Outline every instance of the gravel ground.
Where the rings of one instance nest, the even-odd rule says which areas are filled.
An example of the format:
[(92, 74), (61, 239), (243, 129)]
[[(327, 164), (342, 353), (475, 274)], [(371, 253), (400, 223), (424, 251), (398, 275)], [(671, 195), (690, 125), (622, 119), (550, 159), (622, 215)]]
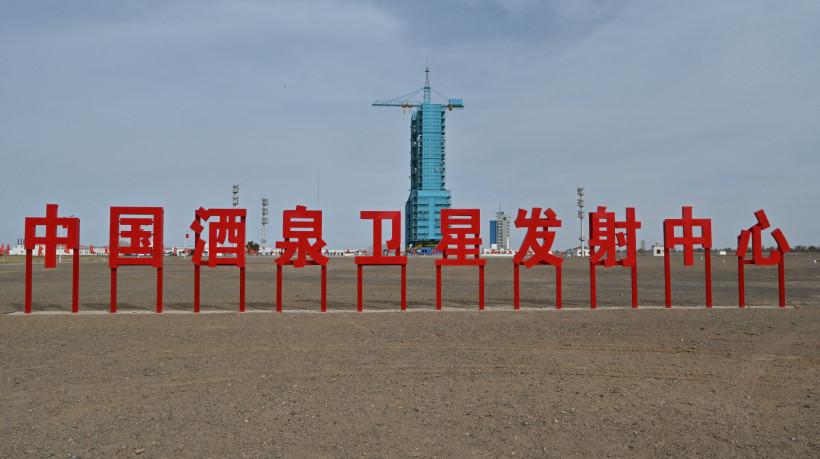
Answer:
[(120, 269), (119, 313), (108, 314), (109, 275), (106, 263), (81, 263), (80, 315), (63, 313), (70, 310), (70, 263), (51, 270), (35, 269), (34, 315), (22, 315), (24, 265), (0, 264), (0, 457), (277, 457), (450, 456), (463, 457), (669, 456), (820, 457), (820, 420), (818, 402), (820, 269), (811, 256), (787, 255), (787, 308), (777, 308), (776, 270), (761, 268), (747, 272), (747, 309), (737, 309), (736, 259), (713, 260), (714, 309), (704, 309), (703, 265), (687, 268), (673, 263), (673, 309), (663, 309), (663, 262), (649, 256), (639, 259), (639, 310), (630, 309), (628, 277), (614, 268), (599, 272), (598, 310), (590, 310), (586, 260), (568, 260), (564, 272), (564, 310), (554, 310), (554, 271), (541, 266), (522, 273), (522, 311), (512, 311), (512, 271), (509, 259), (492, 259), (487, 268), (487, 311), (477, 311), (476, 269), (445, 268), (445, 311), (435, 311), (435, 271), (430, 258), (412, 259), (408, 271), (408, 312), (399, 311), (398, 268), (365, 269), (365, 313), (356, 313), (356, 273), (351, 259), (330, 260), (328, 313), (318, 313), (318, 270), (285, 271), (284, 314), (271, 313), (275, 296), (275, 270), (271, 259), (252, 259), (248, 266), (247, 313), (239, 314), (236, 268), (203, 269), (203, 310), (211, 313), (192, 314), (192, 267), (183, 260), (168, 260), (165, 270), (165, 314), (154, 314), (154, 272), (147, 268)]

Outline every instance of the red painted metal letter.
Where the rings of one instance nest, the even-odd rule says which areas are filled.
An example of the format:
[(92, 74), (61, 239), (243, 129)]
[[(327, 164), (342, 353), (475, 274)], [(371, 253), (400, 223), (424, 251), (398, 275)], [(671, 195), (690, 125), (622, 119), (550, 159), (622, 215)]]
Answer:
[[(550, 265), (556, 267), (556, 309), (562, 308), (561, 290), (561, 266), (563, 258), (550, 254), (556, 233), (550, 228), (560, 228), (563, 222), (557, 219), (555, 212), (550, 208), (543, 212), (544, 217), (541, 217), (542, 208), (533, 207), (529, 219), (524, 209), (519, 209), (515, 224), (517, 228), (527, 227), (527, 231), (521, 246), (513, 259), (514, 267), (514, 308), (519, 310), (519, 270), (521, 263), (528, 269), (536, 265)], [(534, 254), (525, 260), (525, 257), (531, 249)]]
[[(690, 266), (694, 265), (694, 246), (699, 244), (703, 247), (705, 264), (706, 306), (711, 308), (712, 304), (711, 279), (711, 247), (712, 243), (711, 226), (711, 219), (692, 219), (692, 206), (684, 206), (682, 210), (682, 219), (665, 219), (663, 225), (664, 229), (665, 285), (666, 307), (671, 307), (670, 262), (670, 251), (679, 245), (683, 245), (684, 257), (684, 266)], [(675, 228), (682, 228), (682, 236), (675, 236)], [(695, 236), (693, 232), (696, 227), (700, 228), (701, 236)]]
[[(163, 220), (164, 212), (161, 207), (110, 207), (109, 266), (111, 270), (111, 313), (117, 312), (117, 270), (120, 265), (135, 265), (150, 266), (157, 269), (157, 300), (156, 313), (162, 313), (163, 265), (164, 252), (163, 239)], [(120, 239), (128, 240), (128, 245), (120, 245)]]
[[(358, 256), (354, 258), (357, 265), (357, 310), (362, 312), (363, 265), (401, 265), (401, 310), (406, 310), (406, 272), (407, 256), (400, 256), (401, 234), (401, 213), (397, 211), (361, 211), (360, 219), (373, 219), (373, 237), (372, 254), (368, 256)], [(391, 226), (391, 239), (386, 242), (387, 255), (383, 254), (382, 222), (389, 219)], [(394, 254), (390, 255), (391, 250)]]
[[(32, 250), (39, 245), (39, 253), (45, 252), (45, 268), (55, 268), (58, 245), (62, 245), (63, 249), (67, 254), (69, 249), (73, 249), (72, 302), (72, 312), (78, 312), (79, 268), (79, 234), (80, 222), (79, 218), (69, 217), (58, 217), (58, 204), (47, 204), (46, 217), (29, 217), (25, 219), (26, 280), (25, 293), (25, 313), (31, 313), (32, 285)], [(45, 226), (45, 236), (37, 236), (37, 226)], [(66, 228), (66, 236), (58, 236), (58, 227)]]
[[(205, 209), (201, 207), (195, 213), (195, 219), (189, 227), (195, 232), (195, 249), (192, 259), (195, 271), (194, 288), (194, 311), (199, 313), (200, 305), (200, 267), (206, 264), (210, 267), (221, 265), (237, 266), (240, 271), (239, 302), (240, 313), (245, 311), (245, 247), (246, 209)], [(203, 258), (205, 254), (206, 241), (200, 238), (205, 228), (202, 224), (203, 221), (208, 222), (212, 217), (216, 218), (208, 224), (207, 261), (203, 262)]]
[[(769, 221), (763, 209), (755, 212), (758, 223), (746, 230), (742, 230), (738, 238), (738, 246), (736, 254), (738, 257), (739, 307), (745, 307), (745, 282), (744, 265), (748, 264), (759, 265), (778, 265), (779, 295), (779, 307), (785, 307), (785, 278), (784, 255), (792, 249), (779, 228), (772, 231), (772, 235), (777, 244), (777, 248), (772, 248), (768, 257), (763, 257), (762, 240), (762, 231), (770, 227)], [(752, 259), (745, 259), (750, 239), (752, 243)]]
[[(276, 305), (277, 311), (281, 312), (282, 306), (282, 267), (286, 265), (292, 265), (296, 268), (301, 268), (307, 265), (321, 265), (321, 311), (326, 313), (326, 285), (327, 281), (326, 266), (329, 259), (321, 253), (321, 249), (326, 245), (322, 238), (322, 210), (309, 210), (304, 206), (298, 205), (295, 210), (287, 210), (283, 212), (283, 233), (284, 241), (276, 241), (276, 248), (285, 249), (284, 253), (276, 259), (277, 267), (277, 294)], [(310, 239), (314, 239), (316, 241), (311, 244)], [(296, 254), (296, 260), (292, 259)]]
[[(635, 208), (626, 208), (626, 221), (615, 221), (615, 212), (607, 212), (605, 206), (599, 206), (596, 212), (589, 212), (590, 255), (589, 259), (590, 265), (590, 288), (591, 308), (596, 308), (596, 289), (595, 266), (611, 267), (617, 265), (631, 268), (632, 294), (632, 307), (636, 309), (638, 305), (637, 296), (636, 229), (641, 228), (641, 223), (635, 220)], [(626, 256), (620, 259), (617, 258), (617, 247), (626, 247)], [(625, 231), (618, 232), (618, 228)]]
[(435, 260), (437, 279), (437, 309), (441, 310), (441, 266), (479, 266), (479, 309), (484, 310), (484, 268), (487, 259), (480, 259), (480, 246), (482, 242), (480, 236), (480, 209), (441, 209), (441, 226), (443, 238), (435, 249), (443, 254), (443, 258)]

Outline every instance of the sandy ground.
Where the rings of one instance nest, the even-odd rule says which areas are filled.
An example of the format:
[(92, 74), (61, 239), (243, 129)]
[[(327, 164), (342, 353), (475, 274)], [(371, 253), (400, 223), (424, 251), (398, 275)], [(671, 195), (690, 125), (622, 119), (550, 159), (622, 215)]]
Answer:
[(203, 270), (202, 309), (208, 314), (192, 314), (193, 268), (185, 259), (168, 259), (165, 269), (165, 314), (154, 314), (155, 272), (149, 268), (123, 267), (119, 273), (119, 313), (109, 315), (109, 271), (106, 263), (81, 263), (80, 315), (58, 313), (70, 310), (70, 263), (49, 271), (35, 266), (34, 315), (22, 315), (24, 265), (0, 264), (0, 457), (125, 457), (412, 456), (437, 457), (694, 456), (820, 457), (820, 419), (817, 402), (820, 361), (820, 263), (804, 253), (787, 255), (787, 308), (777, 308), (776, 270), (772, 267), (750, 269), (747, 275), (747, 308), (739, 310), (735, 258), (715, 257), (713, 265), (714, 309), (705, 309), (703, 264), (684, 268), (681, 260), (673, 261), (673, 309), (663, 309), (663, 259), (647, 256), (639, 258), (639, 310), (631, 309), (627, 269), (598, 270), (598, 310), (589, 310), (588, 264), (577, 258), (565, 262), (562, 311), (554, 308), (554, 269), (541, 266), (522, 272), (522, 311), (512, 311), (512, 269), (509, 259), (491, 259), (487, 268), (487, 311), (477, 311), (477, 268), (445, 268), (444, 311), (435, 311), (435, 271), (431, 258), (412, 259), (408, 268), (408, 312), (399, 312), (399, 268), (365, 268), (365, 313), (356, 313), (356, 267), (350, 259), (330, 260), (328, 314), (319, 313), (319, 271), (315, 268), (285, 271), (284, 314), (274, 314), (275, 268), (271, 258), (251, 258), (247, 272), (247, 313), (238, 314), (238, 270), (226, 267)]

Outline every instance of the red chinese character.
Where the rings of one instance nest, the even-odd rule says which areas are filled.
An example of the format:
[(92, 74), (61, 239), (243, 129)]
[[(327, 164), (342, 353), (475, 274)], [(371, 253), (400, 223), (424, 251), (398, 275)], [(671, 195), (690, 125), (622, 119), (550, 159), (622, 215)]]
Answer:
[(196, 246), (192, 261), (196, 264), (201, 265), (205, 249), (206, 241), (200, 238), (204, 227), (200, 221), (207, 221), (212, 217), (217, 217), (216, 221), (208, 222), (208, 266), (213, 267), (217, 265), (233, 265), (241, 268), (245, 267), (245, 229), (246, 209), (205, 209), (201, 207), (195, 213), (196, 220), (189, 226), (195, 232)]
[[(357, 264), (397, 264), (401, 262), (406, 263), (407, 258), (404, 256), (400, 256), (401, 239), (401, 226), (400, 222), (401, 214), (399, 211), (360, 211), (360, 219), (373, 219), (373, 252), (371, 256), (356, 256), (355, 260)], [(388, 252), (394, 251), (393, 255), (384, 255), (382, 249), (383, 244), (382, 229), (382, 222), (389, 219), (391, 227), (391, 238), (385, 244)]]
[[(641, 223), (635, 220), (635, 208), (626, 208), (626, 221), (615, 221), (615, 212), (607, 212), (605, 206), (599, 206), (596, 212), (590, 212), (590, 262), (608, 267), (619, 265), (626, 267), (634, 266), (636, 262), (636, 229), (641, 228)], [(626, 247), (626, 256), (618, 260), (616, 251), (618, 247)], [(617, 233), (617, 229), (625, 230)], [(601, 248), (595, 250), (596, 246)]]
[(436, 248), (437, 251), (443, 254), (444, 258), (436, 260), (436, 266), (446, 265), (479, 266), (486, 265), (486, 260), (479, 257), (480, 247), (482, 240), (479, 236), (480, 230), (480, 209), (442, 209), (441, 216), (442, 239)]
[[(596, 212), (589, 212), (590, 238), (590, 276), (591, 308), (596, 308), (596, 292), (595, 265), (601, 265), (608, 268), (617, 265), (631, 268), (632, 292), (632, 307), (637, 308), (636, 230), (641, 228), (641, 223), (635, 220), (635, 208), (626, 208), (626, 221), (616, 221), (615, 212), (607, 212), (605, 206), (599, 206)], [(620, 259), (617, 258), (617, 247), (626, 247), (626, 256)], [(619, 232), (618, 228), (624, 230)]]
[(751, 238), (752, 246), (752, 255), (751, 264), (758, 265), (774, 265), (780, 263), (784, 254), (790, 251), (791, 248), (782, 232), (779, 228), (772, 231), (771, 235), (775, 240), (777, 244), (777, 248), (772, 249), (768, 257), (763, 257), (762, 240), (762, 231), (769, 228), (770, 224), (764, 210), (760, 210), (755, 213), (758, 223), (754, 225), (747, 230), (742, 230), (738, 238), (737, 256), (741, 258), (745, 258), (747, 253), (749, 241)]
[[(287, 210), (283, 212), (283, 236), (285, 240), (276, 242), (276, 248), (285, 249), (283, 254), (275, 260), (277, 264), (277, 298), (276, 303), (277, 311), (282, 312), (282, 267), (289, 264), (300, 269), (306, 265), (321, 265), (321, 311), (326, 312), (326, 286), (327, 282), (326, 267), (329, 258), (322, 254), (321, 250), (326, 244), (322, 237), (322, 210), (309, 210), (304, 206), (298, 205), (295, 210)], [(311, 238), (316, 241), (311, 243)], [(296, 260), (292, 259), (296, 254)]]
[[(31, 312), (32, 285), (32, 250), (39, 244), (43, 244), (45, 248), (45, 268), (56, 268), (56, 253), (58, 244), (65, 245), (65, 250), (73, 249), (73, 259), (72, 312), (78, 312), (79, 266), (79, 218), (69, 217), (58, 217), (58, 204), (47, 204), (46, 217), (29, 217), (25, 219), (26, 280), (25, 309), (26, 314)], [(45, 236), (37, 236), (37, 226), (45, 226)], [(58, 236), (58, 226), (66, 229), (66, 236)], [(39, 246), (40, 252), (44, 251), (43, 246)]]
[(435, 260), (437, 279), (437, 309), (441, 309), (441, 266), (445, 265), (452, 266), (479, 266), (479, 309), (484, 310), (484, 268), (487, 259), (480, 259), (480, 246), (483, 240), (479, 237), (480, 231), (480, 209), (441, 209), (441, 217), (442, 239), (436, 248), (437, 251), (443, 254), (443, 258)]
[[(694, 263), (694, 256), (693, 252), (694, 246), (699, 244), (705, 249), (710, 249), (712, 244), (711, 225), (711, 219), (692, 219), (692, 206), (686, 206), (682, 208), (682, 219), (668, 219), (664, 220), (664, 244), (666, 250), (672, 250), (679, 245), (683, 245), (684, 257), (684, 266), (692, 266)], [(682, 228), (682, 236), (675, 236), (675, 228)], [(694, 230), (695, 227), (700, 228), (701, 236), (694, 236)]]
[[(663, 224), (664, 232), (665, 283), (666, 307), (671, 307), (670, 264), (670, 251), (680, 244), (684, 247), (684, 266), (690, 266), (694, 265), (694, 246), (700, 244), (704, 250), (706, 281), (706, 307), (712, 307), (711, 278), (711, 255), (710, 251), (712, 242), (711, 227), (711, 219), (692, 219), (692, 206), (683, 206), (681, 219), (666, 219)], [(675, 236), (675, 230), (678, 227), (682, 228), (682, 236)], [(700, 236), (694, 236), (694, 228), (700, 228)]]
[[(111, 313), (117, 312), (117, 270), (120, 265), (147, 265), (157, 269), (157, 312), (162, 313), (162, 290), (163, 244), (163, 217), (164, 213), (162, 207), (111, 207), (110, 211), (109, 266), (111, 270)], [(128, 240), (128, 245), (120, 246), (121, 239)], [(95, 253), (92, 245), (90, 253)]]
[[(28, 217), (25, 221), (25, 250), (33, 250), (37, 244), (43, 244), (45, 247), (45, 268), (55, 268), (58, 245), (63, 245), (65, 250), (70, 249), (79, 250), (79, 218), (58, 217), (58, 204), (47, 204), (47, 208), (46, 217)], [(36, 228), (39, 226), (45, 226), (45, 236), (37, 236)], [(66, 230), (65, 236), (58, 236), (58, 226)]]
[[(276, 248), (285, 249), (284, 253), (276, 259), (276, 263), (280, 265), (292, 264), (296, 269), (306, 266), (308, 257), (317, 264), (325, 266), (329, 259), (321, 253), (321, 249), (326, 245), (322, 238), (322, 210), (307, 210), (305, 206), (298, 205), (295, 210), (287, 210), (283, 212), (283, 236), (285, 240), (276, 242)], [(314, 243), (310, 244), (310, 239), (315, 239)], [(292, 260), (295, 253), (297, 255), (296, 259)], [(297, 241), (290, 241), (293, 237)]]
[[(524, 264), (528, 269), (537, 264), (548, 264), (556, 267), (560, 266), (564, 259), (551, 254), (551, 248), (557, 233), (549, 229), (562, 227), (562, 221), (557, 219), (554, 211), (549, 207), (544, 213), (545, 218), (541, 217), (541, 208), (533, 207), (531, 213), (531, 217), (527, 218), (527, 212), (523, 209), (519, 209), (515, 224), (516, 228), (526, 228), (527, 230), (521, 246), (513, 259), (514, 264)], [(533, 255), (525, 260), (528, 250), (533, 250)]]
[[(754, 212), (758, 222), (747, 230), (742, 230), (738, 238), (738, 246), (736, 254), (738, 258), (739, 302), (739, 307), (745, 307), (745, 279), (744, 264), (765, 265), (778, 265), (779, 293), (779, 307), (785, 307), (785, 277), (784, 256), (791, 248), (782, 232), (779, 228), (772, 231), (771, 235), (777, 243), (777, 248), (772, 248), (768, 257), (763, 257), (762, 240), (762, 231), (769, 228), (770, 224), (764, 210)], [(746, 259), (750, 238), (752, 243), (752, 259)]]
[[(555, 212), (550, 208), (544, 211), (542, 216), (542, 208), (534, 207), (531, 212), (531, 216), (527, 218), (527, 211), (519, 208), (515, 224), (516, 228), (526, 228), (527, 230), (521, 246), (513, 258), (514, 268), (514, 308), (519, 309), (520, 298), (519, 293), (519, 268), (522, 263), (528, 269), (536, 265), (550, 265), (556, 267), (556, 308), (560, 309), (562, 305), (561, 296), (561, 265), (564, 259), (550, 253), (556, 234), (551, 228), (560, 228), (563, 222), (557, 219)], [(526, 255), (532, 249), (533, 255), (525, 259)]]
[[(357, 265), (358, 287), (358, 296), (357, 303), (358, 311), (362, 311), (363, 272), (362, 265), (401, 265), (401, 310), (406, 310), (406, 272), (407, 256), (400, 256), (401, 236), (401, 226), (400, 219), (402, 214), (398, 211), (360, 211), (360, 219), (373, 219), (373, 252), (371, 256), (358, 256), (354, 258)], [(385, 219), (391, 222), (391, 239), (386, 242), (388, 255), (384, 255), (382, 249), (382, 223)], [(389, 255), (389, 251), (394, 251), (394, 255)]]
[[(150, 265), (155, 268), (162, 268), (163, 258), (163, 209), (159, 207), (111, 207), (110, 211), (109, 268), (116, 268), (120, 265)], [(130, 243), (121, 247), (120, 242), (123, 238)], [(140, 255), (151, 255), (145, 258)]]
[(240, 312), (245, 312), (245, 261), (246, 209), (205, 209), (201, 207), (195, 213), (195, 219), (189, 227), (195, 232), (195, 250), (191, 260), (195, 266), (195, 285), (194, 306), (195, 312), (199, 312), (200, 300), (199, 296), (200, 276), (200, 268), (205, 250), (206, 242), (200, 237), (204, 227), (201, 222), (216, 216), (216, 220), (208, 222), (208, 257), (207, 266), (212, 267), (219, 265), (230, 265), (237, 266), (240, 270), (240, 293), (239, 304)]

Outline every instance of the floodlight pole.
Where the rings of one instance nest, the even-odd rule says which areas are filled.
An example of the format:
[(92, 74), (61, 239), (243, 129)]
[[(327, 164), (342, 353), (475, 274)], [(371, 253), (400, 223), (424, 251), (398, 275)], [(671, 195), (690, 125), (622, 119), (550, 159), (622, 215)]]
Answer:
[(262, 204), (262, 234), (261, 243), (264, 245), (266, 242), (266, 227), (269, 221), (268, 216), (269, 213), (268, 208), (269, 200), (266, 198), (261, 198)]
[(585, 236), (584, 231), (584, 198), (583, 200), (584, 192), (584, 188), (580, 186), (577, 190), (578, 199), (577, 201), (579, 210), (578, 211), (578, 217), (580, 220), (580, 235), (579, 239), (581, 244), (580, 245), (580, 256), (583, 257), (584, 255)]

